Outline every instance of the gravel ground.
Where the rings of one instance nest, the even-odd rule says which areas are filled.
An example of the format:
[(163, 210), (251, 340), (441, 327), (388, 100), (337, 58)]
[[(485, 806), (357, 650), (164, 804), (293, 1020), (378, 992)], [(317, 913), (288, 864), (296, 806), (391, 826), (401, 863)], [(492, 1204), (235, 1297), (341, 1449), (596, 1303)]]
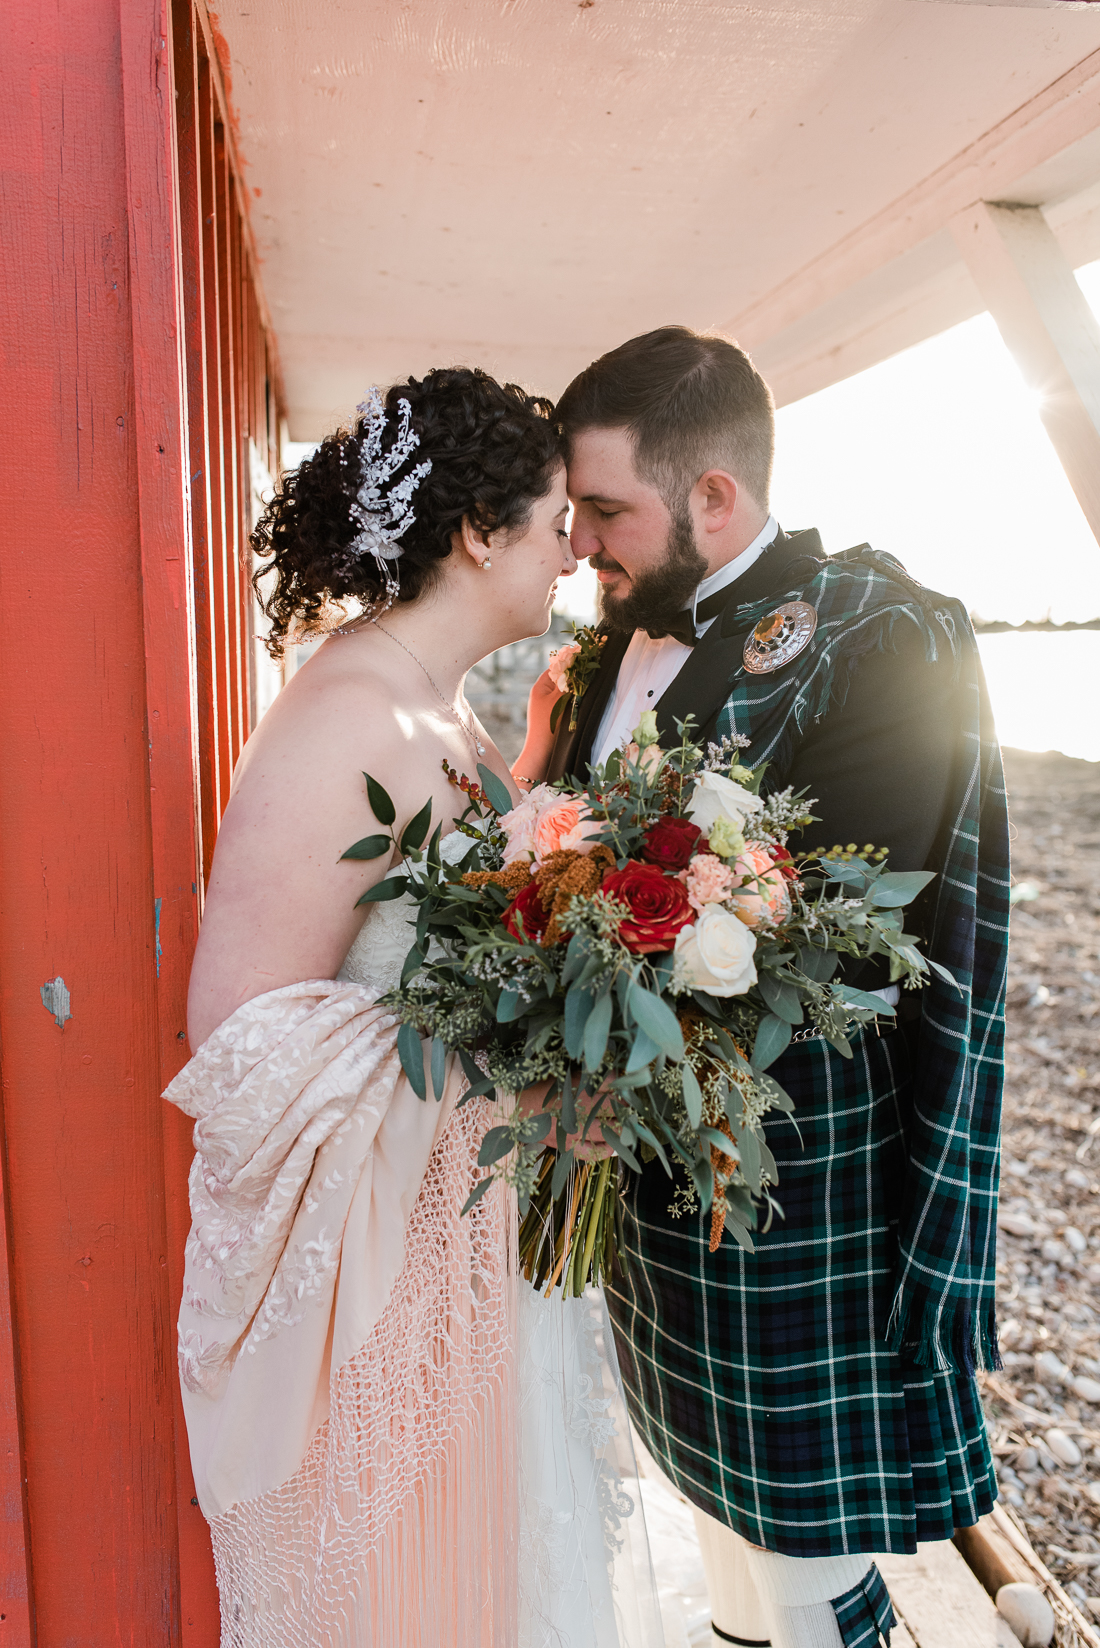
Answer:
[(982, 1377), (1002, 1495), (1015, 1509), (1039, 1555), (1087, 1614), (1100, 1621), (1100, 1063), (1096, 1042), (1100, 1021), (1100, 765), (1053, 754), (1004, 753), (1014, 831), (1014, 881), (998, 1270), (1003, 1371)]

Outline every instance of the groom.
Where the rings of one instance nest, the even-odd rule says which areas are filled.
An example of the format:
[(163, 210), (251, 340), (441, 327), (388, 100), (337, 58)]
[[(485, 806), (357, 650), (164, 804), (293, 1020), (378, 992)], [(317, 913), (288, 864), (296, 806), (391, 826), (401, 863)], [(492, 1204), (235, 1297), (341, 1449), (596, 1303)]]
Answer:
[(937, 878), (910, 913), (928, 954), (949, 973), (904, 1000), (872, 961), (845, 978), (884, 997), (884, 1018), (854, 1038), (851, 1060), (805, 1030), (770, 1069), (797, 1107), (766, 1122), (783, 1214), (746, 1255), (730, 1238), (708, 1252), (709, 1219), (672, 1215), (673, 1186), (656, 1162), (627, 1187), (626, 1244), (630, 1265), (608, 1292), (632, 1415), (651, 1455), (694, 1506), (712, 1600), (714, 1642), (820, 1648), (888, 1641), (892, 1609), (870, 1553), (947, 1537), (991, 1509), (996, 1490), (974, 1370), (997, 1362), (992, 1291), (1008, 884), (1006, 815), (1000, 763), (972, 631), (961, 603), (920, 587), (893, 558), (864, 546), (827, 558), (816, 531), (784, 532), (768, 509), (775, 422), (770, 392), (744, 353), (721, 339), (669, 326), (632, 340), (593, 363), (567, 389), (556, 410), (566, 440), (575, 555), (590, 558), (601, 584), (602, 662), (579, 703), (575, 732), (561, 716), (547, 776), (585, 778), (652, 708), (665, 745), (690, 713), (700, 744), (745, 734), (744, 765), (768, 764), (763, 790), (805, 789), (818, 821), (791, 844), (797, 852), (887, 848), (891, 870), (934, 870)]

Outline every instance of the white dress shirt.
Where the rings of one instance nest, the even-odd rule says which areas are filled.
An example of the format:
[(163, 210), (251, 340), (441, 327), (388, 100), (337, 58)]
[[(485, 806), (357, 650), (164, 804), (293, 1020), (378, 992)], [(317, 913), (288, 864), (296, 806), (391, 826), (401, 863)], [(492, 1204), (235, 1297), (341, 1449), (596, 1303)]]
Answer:
[[(614, 749), (626, 742), (645, 710), (653, 708), (670, 685), (693, 650), (672, 637), (652, 639), (644, 628), (633, 634), (621, 664), (614, 689), (607, 704), (593, 743), (592, 764), (603, 764)], [(693, 618), (698, 604), (735, 581), (770, 547), (778, 532), (778, 523), (770, 514), (764, 528), (743, 552), (703, 580), (696, 589), (692, 604)], [(713, 619), (695, 623), (697, 636), (705, 633)]]

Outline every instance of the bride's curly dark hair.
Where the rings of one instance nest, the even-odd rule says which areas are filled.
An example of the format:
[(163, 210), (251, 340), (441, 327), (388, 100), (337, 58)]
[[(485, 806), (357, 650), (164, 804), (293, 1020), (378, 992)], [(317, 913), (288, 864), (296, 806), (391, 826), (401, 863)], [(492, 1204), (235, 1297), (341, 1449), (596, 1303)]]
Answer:
[[(401, 537), (399, 601), (414, 601), (438, 580), (442, 562), (451, 552), (451, 538), (466, 517), (478, 529), (488, 531), (521, 529), (528, 524), (533, 504), (548, 493), (562, 456), (560, 436), (551, 421), (552, 403), (513, 384), (501, 385), (479, 368), (438, 369), (390, 388), (385, 397), (387, 416), (382, 448), (390, 450), (399, 426), (399, 400), (408, 400), (419, 445), (394, 477), (395, 482), (428, 457), (433, 468), (412, 494), (415, 521)], [(259, 568), (252, 579), (272, 629), (264, 642), (274, 659), (281, 658), (288, 633), (317, 626), (328, 603), (355, 599), (369, 606), (385, 588), (372, 555), (349, 556), (348, 548), (359, 529), (350, 512), (360, 483), (359, 440), (367, 425), (359, 418), (354, 427), (325, 438), (311, 457), (283, 477), (278, 492), (265, 509), (250, 538), (253, 551), (269, 563)], [(274, 588), (262, 589), (261, 581), (274, 575)]]

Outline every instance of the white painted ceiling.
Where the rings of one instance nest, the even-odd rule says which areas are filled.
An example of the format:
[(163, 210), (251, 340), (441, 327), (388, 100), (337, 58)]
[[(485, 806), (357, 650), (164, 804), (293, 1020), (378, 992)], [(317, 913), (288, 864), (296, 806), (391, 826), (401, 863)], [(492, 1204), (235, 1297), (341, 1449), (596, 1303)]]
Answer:
[[(901, 344), (860, 327), (863, 314), (893, 312), (905, 295), (908, 331), (934, 330), (976, 307), (975, 293), (934, 210), (906, 240), (907, 202), (937, 171), (965, 168), (968, 150), (1100, 50), (1100, 8), (937, 4), (922, 0), (420, 0), (222, 0), (217, 19), (226, 41), (264, 287), (277, 335), (294, 439), (314, 439), (346, 414), (369, 385), (455, 361), (474, 362), (553, 395), (591, 358), (633, 334), (670, 321), (739, 332), (788, 399)], [(1040, 197), (1074, 201), (1100, 174), (1095, 142)], [(878, 267), (861, 267), (861, 239), (875, 218), (898, 221)], [(842, 268), (852, 269), (815, 290), (818, 262)], [(1100, 96), (1086, 119), (1100, 127)]]

